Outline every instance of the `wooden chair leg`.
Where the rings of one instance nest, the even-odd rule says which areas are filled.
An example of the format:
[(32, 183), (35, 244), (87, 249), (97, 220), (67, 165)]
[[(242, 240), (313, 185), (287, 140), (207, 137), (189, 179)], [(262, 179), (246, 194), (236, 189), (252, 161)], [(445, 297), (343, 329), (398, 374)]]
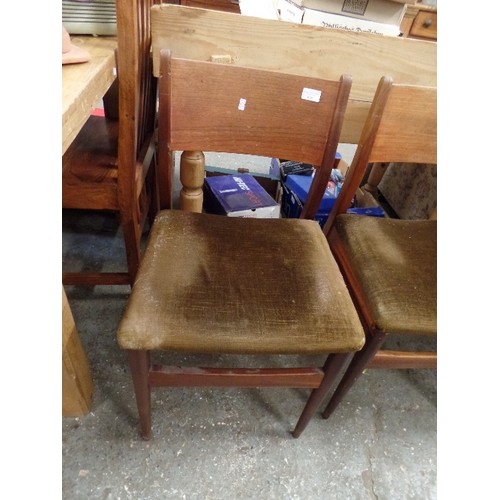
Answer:
[(319, 387), (313, 390), (308, 400), (292, 434), (294, 438), (298, 438), (304, 430), (326, 395), (338, 374), (339, 374), (347, 359), (350, 354), (330, 354), (327, 359), (323, 368), (324, 372), (324, 377)]
[(148, 172), (148, 180), (150, 195), (151, 199), (148, 212), (148, 218), (149, 226), (151, 227), (157, 214), (160, 209), (160, 201), (158, 185), (158, 171), (156, 161), (156, 156), (154, 156)]
[(332, 397), (322, 414), (323, 418), (327, 419), (332, 413), (360, 375), (373, 358), (383, 343), (387, 335), (380, 333), (374, 335), (370, 335), (367, 339), (364, 348), (355, 354), (344, 375), (335, 390)]
[(141, 428), (141, 435), (144, 440), (150, 440), (152, 436), (151, 429), (151, 390), (148, 379), (151, 361), (149, 351), (129, 350), (128, 353), (129, 364), (133, 381)]
[(138, 271), (141, 258), (140, 243), (141, 234), (137, 234), (140, 232), (135, 223), (132, 219), (126, 220), (122, 217), (122, 227), (126, 251), (129, 276), (131, 286), (134, 282)]

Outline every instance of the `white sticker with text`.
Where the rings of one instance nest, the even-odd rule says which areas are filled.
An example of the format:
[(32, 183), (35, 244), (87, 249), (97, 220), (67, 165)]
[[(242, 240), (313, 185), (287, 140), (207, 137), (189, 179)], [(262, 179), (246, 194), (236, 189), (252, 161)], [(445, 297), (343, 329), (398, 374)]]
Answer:
[(321, 95), (321, 91), (319, 90), (307, 88), (303, 88), (302, 94), (301, 98), (305, 100), (316, 102), (320, 102)]

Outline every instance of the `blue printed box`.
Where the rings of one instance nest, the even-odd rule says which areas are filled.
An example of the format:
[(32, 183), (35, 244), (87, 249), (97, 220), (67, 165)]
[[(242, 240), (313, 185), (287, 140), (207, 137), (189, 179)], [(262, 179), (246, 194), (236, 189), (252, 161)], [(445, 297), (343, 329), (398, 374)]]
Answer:
[(208, 213), (225, 215), (235, 217), (268, 218), (280, 218), (280, 206), (253, 177), (251, 174), (241, 174), (239, 175), (226, 175), (207, 177), (204, 183), (204, 210)]

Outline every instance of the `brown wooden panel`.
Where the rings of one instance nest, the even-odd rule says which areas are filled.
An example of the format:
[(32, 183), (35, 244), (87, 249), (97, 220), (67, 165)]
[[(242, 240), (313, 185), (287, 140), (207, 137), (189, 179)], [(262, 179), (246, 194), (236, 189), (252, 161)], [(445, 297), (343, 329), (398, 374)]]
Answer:
[(399, 351), (379, 350), (372, 361), (368, 364), (367, 368), (397, 369), (436, 368), (437, 366), (437, 352), (403, 352)]
[(98, 116), (90, 116), (86, 123), (64, 155), (62, 161), (62, 208), (110, 210), (119, 210), (117, 182), (118, 170), (117, 150), (118, 146), (118, 122)]
[(374, 145), (370, 155), (369, 161), (374, 163), (387, 161), (400, 162), (437, 164), (437, 145), (436, 141), (437, 131), (437, 92), (435, 88), (417, 88), (393, 85), (386, 106)]
[[(297, 159), (317, 165), (322, 163), (325, 140), (338, 92), (339, 82), (314, 78), (296, 77), (280, 73), (212, 63), (193, 63), (189, 60), (172, 59), (172, 73), (176, 75), (172, 87), (171, 116), (176, 128), (172, 128), (170, 147), (174, 150), (195, 150), (233, 152)], [(319, 102), (303, 98), (304, 92), (318, 98)]]
[(232, 387), (285, 387), (318, 388), (324, 376), (323, 370), (316, 368), (251, 369), (237, 368), (217, 368), (154, 366), (148, 376), (151, 387), (170, 386)]

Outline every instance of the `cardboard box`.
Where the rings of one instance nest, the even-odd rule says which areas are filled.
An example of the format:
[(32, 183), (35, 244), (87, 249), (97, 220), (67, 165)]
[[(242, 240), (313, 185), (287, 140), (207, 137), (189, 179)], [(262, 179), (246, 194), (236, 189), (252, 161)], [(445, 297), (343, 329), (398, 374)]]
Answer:
[[(302, 24), (339, 29), (356, 32), (365, 32), (375, 34), (390, 36), (400, 36), (400, 23), (395, 24), (372, 21), (362, 17), (356, 17), (338, 14), (299, 6), (291, 0), (277, 0), (277, 12), (280, 20)], [(406, 8), (405, 4), (399, 4), (395, 2), (389, 2), (400, 7)]]
[[(273, 179), (280, 180), (284, 182), (286, 180), (287, 174), (285, 174), (281, 164), (289, 160), (281, 160), (277, 158), (272, 158), (269, 172), (269, 176)], [(338, 169), (345, 177), (348, 167), (347, 163), (342, 159), (342, 155), (338, 152), (336, 152), (334, 166), (334, 168)], [(303, 175), (311, 175), (309, 173)]]
[(278, 199), (278, 192), (280, 188), (280, 180), (279, 175), (275, 176), (270, 167), (269, 173), (258, 172), (252, 172), (248, 169), (243, 167), (241, 168), (229, 168), (209, 165), (205, 165), (205, 171), (206, 177), (210, 177), (226, 175), (239, 175), (249, 173), (266, 191), (269, 194), (277, 201)]
[(211, 177), (206, 177), (204, 184), (204, 210), (208, 213), (224, 215), (235, 217), (264, 218), (280, 218), (280, 206), (250, 174), (242, 174), (240, 175), (223, 175)]
[(406, 11), (406, 5), (403, 3), (397, 3), (390, 0), (290, 0), (291, 2), (304, 9), (318, 11), (331, 14), (336, 14), (359, 19), (394, 25), (399, 27)]

